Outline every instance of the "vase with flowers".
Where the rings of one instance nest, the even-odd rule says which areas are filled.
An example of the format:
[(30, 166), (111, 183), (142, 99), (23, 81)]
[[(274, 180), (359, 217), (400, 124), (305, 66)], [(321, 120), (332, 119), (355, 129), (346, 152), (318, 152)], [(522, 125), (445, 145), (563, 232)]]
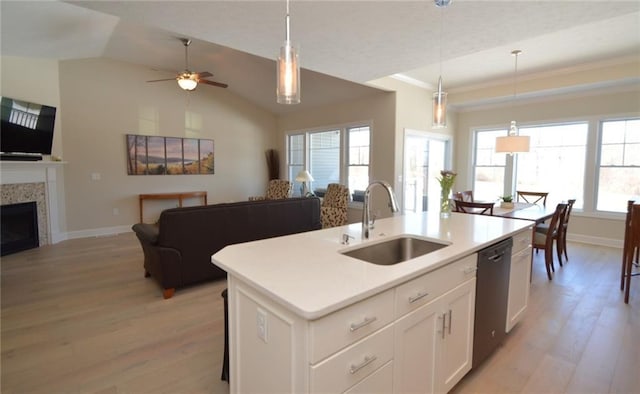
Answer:
[(450, 215), (452, 210), (450, 196), (453, 184), (454, 184), (457, 173), (450, 170), (442, 170), (440, 173), (440, 177), (436, 179), (439, 181), (441, 187), (440, 202), (440, 218), (448, 218)]

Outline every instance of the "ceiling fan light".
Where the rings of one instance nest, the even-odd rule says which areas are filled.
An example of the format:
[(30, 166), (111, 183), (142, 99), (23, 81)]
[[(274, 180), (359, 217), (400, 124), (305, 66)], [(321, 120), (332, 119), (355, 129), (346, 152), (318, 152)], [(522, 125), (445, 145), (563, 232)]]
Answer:
[(197, 86), (197, 80), (196, 80), (194, 75), (190, 73), (184, 73), (182, 74), (176, 78), (179, 86), (184, 90), (189, 91), (190, 91), (194, 90)]
[(296, 104), (300, 103), (300, 74), (299, 59), (297, 50), (293, 47), (289, 41), (285, 41), (284, 45), (281, 48), (277, 63), (278, 70), (277, 79), (277, 102), (280, 104)]

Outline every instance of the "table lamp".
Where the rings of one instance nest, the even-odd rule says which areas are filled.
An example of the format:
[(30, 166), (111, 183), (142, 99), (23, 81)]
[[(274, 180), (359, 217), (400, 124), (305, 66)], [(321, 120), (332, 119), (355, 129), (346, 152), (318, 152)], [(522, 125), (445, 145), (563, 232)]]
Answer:
[(313, 193), (311, 193), (307, 190), (307, 186), (306, 182), (314, 181), (314, 179), (310, 173), (306, 170), (301, 170), (297, 175), (295, 179), (296, 182), (300, 182), (301, 184), (301, 196), (313, 195)]

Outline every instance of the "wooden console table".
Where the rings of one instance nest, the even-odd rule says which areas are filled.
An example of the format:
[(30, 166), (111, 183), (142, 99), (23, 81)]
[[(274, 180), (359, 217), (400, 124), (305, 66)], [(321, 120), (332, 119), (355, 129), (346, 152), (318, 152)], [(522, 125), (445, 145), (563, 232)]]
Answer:
[(177, 199), (180, 207), (182, 207), (183, 199), (188, 198), (198, 198), (198, 197), (203, 199), (203, 205), (207, 205), (207, 191), (193, 191), (191, 192), (185, 192), (163, 193), (139, 194), (140, 218), (140, 222), (143, 223), (143, 204), (144, 200), (150, 200), (173, 199)]

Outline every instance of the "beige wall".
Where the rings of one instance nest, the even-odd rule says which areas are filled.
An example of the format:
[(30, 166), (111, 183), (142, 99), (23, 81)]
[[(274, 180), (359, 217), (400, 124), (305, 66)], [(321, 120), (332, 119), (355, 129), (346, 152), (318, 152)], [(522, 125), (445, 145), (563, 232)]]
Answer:
[[(281, 116), (278, 121), (278, 149), (281, 155), (283, 165), (286, 161), (286, 132), (307, 129), (344, 124), (362, 121), (370, 122), (372, 127), (371, 142), (370, 175), (371, 179), (385, 180), (393, 183), (394, 175), (395, 145), (395, 93), (382, 92), (372, 97), (346, 102), (305, 111), (299, 111)], [(379, 210), (382, 216), (390, 216), (384, 203), (386, 196), (377, 198), (374, 194), (374, 202), (379, 201), (373, 208)], [(354, 219), (359, 215), (354, 212), (351, 217)], [(282, 173), (287, 174), (283, 166)]]
[[(512, 118), (517, 120), (521, 126), (534, 123), (573, 120), (588, 120), (591, 128), (597, 127), (598, 119), (620, 116), (640, 116), (640, 87), (636, 84), (617, 91), (591, 92), (587, 94), (552, 97), (544, 101), (537, 100), (516, 105), (508, 104), (480, 110), (459, 112), (457, 122), (456, 143), (456, 166), (459, 170), (459, 176), (456, 183), (461, 188), (471, 188), (473, 184), (472, 173), (473, 156), (472, 135), (474, 129), (486, 127), (507, 127)], [(616, 216), (592, 214), (586, 215), (576, 211), (572, 216), (572, 222), (570, 226), (570, 235), (574, 240), (620, 246), (623, 238), (623, 215)], [(586, 184), (593, 183), (594, 174), (592, 169), (587, 175)], [(589, 199), (593, 196), (586, 196), (582, 199)]]
[[(64, 149), (66, 198), (68, 210), (67, 227), (71, 237), (84, 236), (96, 230), (109, 233), (116, 229), (124, 229), (138, 221), (138, 193), (146, 193), (203, 190), (208, 191), (209, 203), (245, 200), (249, 195), (262, 194), (265, 189), (267, 175), (264, 152), (275, 145), (275, 117), (224, 89), (202, 86), (192, 93), (181, 91), (174, 81), (146, 83), (147, 80), (169, 77), (144, 67), (102, 59), (60, 61), (60, 95), (64, 110), (62, 133)], [(215, 143), (215, 175), (127, 175), (125, 134), (136, 134), (213, 139)], [(176, 202), (157, 201), (148, 203), (145, 212), (145, 221), (155, 220), (161, 209), (177, 205)], [(100, 180), (92, 180), (92, 174), (99, 174)]]
[[(63, 111), (60, 104), (59, 73), (58, 62), (54, 60), (3, 56), (0, 62), (0, 95), (31, 102), (56, 107), (56, 118), (54, 126), (54, 136), (52, 148), (52, 155), (59, 156), (63, 155), (62, 138), (62, 127)], [(64, 166), (57, 167), (56, 176), (58, 210), (60, 217), (59, 229), (66, 230), (64, 175)]]
[[(396, 92), (396, 113), (395, 136), (394, 174), (395, 176), (394, 188), (400, 202), (404, 201), (403, 194), (403, 184), (402, 180), (403, 168), (404, 136), (406, 129), (431, 132), (439, 134), (448, 135), (453, 137), (456, 126), (456, 118), (455, 113), (449, 110), (447, 114), (447, 127), (440, 129), (432, 129), (432, 91), (427, 89), (408, 84), (391, 77), (388, 77), (369, 82), (374, 86)], [(430, 198), (439, 198), (439, 191), (433, 191), (437, 193)], [(455, 140), (451, 143), (455, 147)]]

